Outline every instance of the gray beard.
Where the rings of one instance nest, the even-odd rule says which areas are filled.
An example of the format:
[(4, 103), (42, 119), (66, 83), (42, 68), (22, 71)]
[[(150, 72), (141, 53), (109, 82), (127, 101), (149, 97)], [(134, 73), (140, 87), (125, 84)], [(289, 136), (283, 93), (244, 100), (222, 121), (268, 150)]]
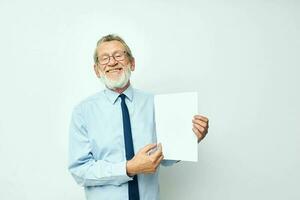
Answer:
[(131, 72), (130, 67), (126, 67), (126, 68), (119, 79), (117, 80), (113, 80), (109, 79), (106, 75), (103, 75), (99, 77), (100, 81), (108, 88), (114, 90), (116, 89), (125, 87), (129, 80), (131, 75)]

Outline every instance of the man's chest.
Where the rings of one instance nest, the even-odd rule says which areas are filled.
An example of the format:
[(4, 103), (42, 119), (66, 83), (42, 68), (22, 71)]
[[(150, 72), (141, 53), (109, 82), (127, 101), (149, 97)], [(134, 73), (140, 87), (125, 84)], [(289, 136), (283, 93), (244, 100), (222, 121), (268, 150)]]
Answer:
[[(108, 109), (104, 109), (94, 108), (87, 119), (86, 118), (89, 139), (89, 143), (91, 146), (91, 151), (96, 159), (105, 159), (112, 162), (117, 162), (125, 159), (125, 150), (124, 141), (123, 126), (122, 113), (120, 107), (115, 106)], [(152, 143), (156, 143), (155, 124), (154, 119), (153, 112), (152, 108), (128, 106), (130, 115), (131, 129), (135, 153), (140, 149), (146, 145)]]

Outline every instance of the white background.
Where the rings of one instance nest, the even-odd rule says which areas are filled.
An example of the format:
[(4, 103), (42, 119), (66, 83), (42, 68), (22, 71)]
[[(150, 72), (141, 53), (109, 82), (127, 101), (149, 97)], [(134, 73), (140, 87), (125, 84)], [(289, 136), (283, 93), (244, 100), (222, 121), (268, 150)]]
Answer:
[(182, 162), (170, 168), (161, 168), (161, 196), (163, 200), (188, 199), (222, 200), (283, 199), (296, 200), (300, 199), (299, 187), (300, 183), (300, 130), (299, 126), (300, 112), (299, 75), (300, 27), (300, 1), (285, 0), (279, 1), (223, 1), (219, 0), (205, 1), (176, 1), (172, 0), (132, 1), (30, 1), (0, 0), (0, 160), (0, 200), (51, 200), (55, 199), (80, 200), (84, 198), (82, 189), (76, 185), (67, 170), (67, 148), (68, 128), (72, 107), (82, 99), (103, 88), (94, 75), (92, 57), (96, 42), (102, 36), (109, 33), (117, 33), (125, 39), (131, 48), (136, 59), (136, 70), (133, 74), (132, 81), (134, 86), (154, 93), (164, 93), (190, 91), (199, 91), (199, 111), (210, 118), (210, 128), (208, 136), (199, 146), (199, 163)]

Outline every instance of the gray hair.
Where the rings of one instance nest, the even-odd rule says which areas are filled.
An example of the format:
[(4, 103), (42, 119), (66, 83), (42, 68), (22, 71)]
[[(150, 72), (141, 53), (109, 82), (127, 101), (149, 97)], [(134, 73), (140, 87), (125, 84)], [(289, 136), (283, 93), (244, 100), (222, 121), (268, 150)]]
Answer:
[(99, 40), (98, 40), (94, 53), (93, 60), (94, 58), (94, 63), (97, 64), (98, 62), (98, 58), (97, 49), (99, 45), (105, 42), (113, 41), (117, 41), (121, 42), (124, 47), (126, 52), (128, 56), (130, 61), (131, 61), (135, 58), (132, 55), (131, 51), (129, 47), (121, 37), (117, 35), (113, 34), (109, 34), (109, 35), (104, 36)]

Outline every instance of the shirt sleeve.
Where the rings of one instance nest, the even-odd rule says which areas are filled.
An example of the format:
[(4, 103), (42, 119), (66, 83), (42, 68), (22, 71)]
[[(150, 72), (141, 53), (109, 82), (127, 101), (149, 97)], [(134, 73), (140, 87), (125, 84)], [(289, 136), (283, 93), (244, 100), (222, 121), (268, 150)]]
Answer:
[(120, 185), (129, 181), (133, 179), (127, 175), (126, 168), (126, 160), (121, 162), (116, 163), (112, 163), (104, 160), (95, 160), (91, 151), (92, 147), (88, 137), (88, 133), (86, 124), (80, 110), (77, 106), (73, 111), (70, 125), (69, 134), (69, 163), (68, 168), (71, 174), (74, 178), (77, 183), (82, 186), (89, 186), (112, 185)]

